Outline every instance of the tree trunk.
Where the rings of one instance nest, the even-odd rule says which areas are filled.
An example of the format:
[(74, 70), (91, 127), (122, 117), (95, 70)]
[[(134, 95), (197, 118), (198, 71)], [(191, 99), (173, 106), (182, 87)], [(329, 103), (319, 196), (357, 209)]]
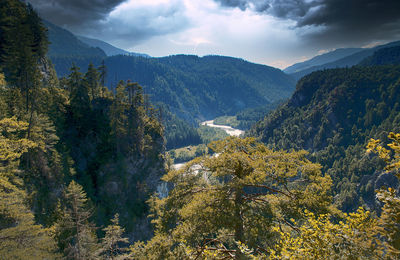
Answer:
[[(243, 194), (242, 188), (237, 188), (235, 194), (235, 201), (234, 199), (235, 204), (234, 219), (235, 223), (234, 238), (236, 242), (244, 242), (244, 231), (243, 227), (242, 208), (243, 203), (242, 192)], [(237, 249), (236, 259), (241, 259), (243, 258), (243, 254)]]

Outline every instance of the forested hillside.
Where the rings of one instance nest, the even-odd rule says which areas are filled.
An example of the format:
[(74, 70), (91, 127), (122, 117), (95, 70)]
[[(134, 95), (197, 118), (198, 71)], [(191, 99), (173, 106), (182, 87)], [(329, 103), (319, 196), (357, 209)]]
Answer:
[[(101, 84), (105, 68), (90, 65), (84, 75), (77, 67), (72, 67), (68, 77), (59, 82), (46, 56), (48, 42), (46, 31), (40, 19), (30, 6), (16, 0), (7, 0), (0, 3), (1, 56), (0, 65), (0, 152), (1, 236), (0, 255), (8, 259), (26, 259), (33, 254), (35, 259), (55, 259), (61, 254), (74, 259), (92, 259), (99, 248), (96, 236), (105, 234), (96, 227), (104, 227), (110, 224), (115, 215), (119, 215), (118, 220), (125, 227), (126, 235), (133, 239), (149, 238), (153, 232), (146, 217), (147, 207), (145, 202), (155, 190), (164, 171), (164, 128), (160, 122), (160, 115), (145, 98), (142, 87), (136, 83), (119, 81), (114, 94)], [(96, 251), (87, 252), (93, 246)]]
[(364, 49), (360, 48), (340, 48), (342, 49), (337, 49), (333, 51), (319, 55), (316, 56), (310, 59), (303, 62), (296, 63), (284, 69), (283, 71), (288, 74), (291, 74), (309, 69), (313, 67), (317, 66), (336, 61), (361, 51)]
[(115, 47), (114, 46), (103, 41), (86, 37), (82, 36), (77, 36), (78, 39), (84, 43), (88, 44), (89, 46), (102, 49), (106, 54), (108, 56), (120, 55), (120, 54), (124, 55), (139, 56), (146, 57), (150, 57), (150, 56), (146, 54), (140, 53), (129, 52), (119, 48)]
[(49, 48), (48, 55), (50, 58), (63, 57), (80, 57), (80, 58), (84, 57), (89, 58), (98, 57), (102, 58), (107, 57), (105, 53), (101, 48), (93, 47), (81, 41), (74, 35), (70, 32), (47, 21), (43, 21), (43, 25), (47, 28), (49, 43)]
[[(257, 137), (230, 137), (212, 142), (192, 151), (198, 157), (178, 168), (173, 167), (165, 150), (165, 136), (175, 145), (214, 139), (215, 135), (202, 135), (171, 113), (164, 103), (155, 109), (147, 95), (147, 89), (130, 80), (114, 82), (112, 88), (106, 85), (107, 63), (89, 64), (84, 71), (73, 65), (65, 78), (59, 79), (47, 57), (48, 43), (47, 33), (40, 18), (30, 5), (18, 0), (2, 0), (0, 4), (0, 258), (5, 259), (262, 259), (398, 259), (400, 255), (400, 199), (399, 195), (400, 159), (400, 66), (394, 64), (396, 50), (377, 52), (368, 64), (386, 64), (379, 66), (364, 66), (315, 72), (300, 80), (292, 97), (255, 126), (251, 133)], [(272, 87), (286, 81), (285, 77), (270, 79), (267, 75), (282, 75), (279, 70), (227, 57), (199, 57), (182, 55), (158, 59), (129, 59), (125, 56), (115, 56), (114, 72), (125, 73), (124, 66), (134, 66), (136, 72), (150, 82), (157, 80), (176, 97), (181, 95), (194, 102), (218, 101), (215, 109), (228, 109), (221, 94), (244, 95), (242, 102), (259, 102), (255, 95), (265, 102), (270, 97), (258, 81), (270, 81)], [(249, 110), (241, 116), (249, 115), (248, 123), (259, 116), (260, 110)], [(161, 99), (169, 97), (160, 91), (154, 94)], [(182, 86), (183, 82), (197, 86), (192, 89)], [(196, 85), (201, 74), (204, 85)], [(267, 103), (261, 111), (271, 110)], [(189, 107), (184, 101), (173, 101)], [(244, 90), (237, 84), (248, 85)], [(175, 131), (183, 135), (169, 135)], [(165, 129), (173, 129), (165, 135)]]
[[(187, 121), (210, 119), (220, 115), (228, 114), (232, 115), (246, 108), (260, 106), (281, 99), (289, 97), (294, 88), (294, 81), (281, 71), (267, 66), (254, 64), (238, 59), (216, 56), (207, 56), (202, 58), (195, 56), (179, 55), (163, 58), (149, 58), (126, 56), (115, 56), (109, 57), (104, 60), (107, 70), (106, 83), (114, 89), (119, 80), (131, 80), (143, 85), (145, 93), (149, 95), (152, 102), (160, 102), (169, 106), (172, 112)], [(90, 59), (97, 65), (101, 64), (102, 58), (92, 59), (56, 58), (52, 60), (59, 75), (65, 75), (65, 69), (74, 63), (78, 66), (86, 67)]]
[(279, 149), (305, 149), (311, 152), (311, 158), (324, 166), (324, 171), (332, 177), (336, 204), (341, 208), (347, 211), (356, 209), (360, 205), (366, 204), (373, 208), (379, 208), (375, 200), (374, 191), (383, 183), (397, 186), (397, 181), (379, 173), (377, 167), (380, 163), (365, 154), (365, 148), (370, 138), (379, 138), (384, 141), (391, 130), (399, 132), (400, 108), (400, 67), (386, 66), (379, 67), (355, 67), (348, 69), (338, 69), (315, 72), (300, 80), (292, 97), (287, 103), (269, 115), (255, 126), (252, 133), (270, 146)]
[[(371, 48), (362, 49), (359, 51), (338, 59), (332, 61), (306, 68), (302, 68), (302, 69), (295, 72), (288, 73), (297, 80), (301, 79), (302, 77), (315, 71), (327, 69), (338, 68), (343, 68), (355, 66), (361, 62), (365, 59), (373, 55), (377, 51), (387, 48), (395, 47), (400, 45), (400, 42), (396, 41), (397, 42), (391, 42), (387, 44), (381, 45)], [(295, 64), (294, 67), (297, 67), (297, 64)]]
[[(294, 80), (278, 69), (262, 65), (255, 64), (239, 59), (229, 57), (215, 56), (198, 57), (191, 55), (179, 55), (160, 58), (150, 58), (119, 55), (105, 58), (104, 55), (86, 55), (61, 55), (66, 47), (59, 45), (54, 46), (50, 44), (51, 53), (50, 58), (60, 78), (69, 75), (69, 68), (75, 63), (84, 73), (90, 62), (99, 67), (103, 61), (107, 69), (105, 84), (113, 91), (120, 80), (137, 82), (143, 86), (145, 93), (149, 95), (153, 103), (161, 102), (168, 107), (172, 113), (192, 124), (196, 122), (222, 115), (233, 115), (247, 108), (262, 106), (275, 101), (287, 98), (291, 95), (294, 89)], [(58, 42), (58, 39), (67, 37), (66, 31), (60, 28), (57, 34), (49, 33), (50, 42)], [(63, 41), (64, 45), (69, 45), (68, 41)]]
[(400, 65), (400, 46), (394, 46), (396, 47), (391, 47), (378, 50), (371, 56), (363, 60), (359, 65), (362, 66), (384, 65)]

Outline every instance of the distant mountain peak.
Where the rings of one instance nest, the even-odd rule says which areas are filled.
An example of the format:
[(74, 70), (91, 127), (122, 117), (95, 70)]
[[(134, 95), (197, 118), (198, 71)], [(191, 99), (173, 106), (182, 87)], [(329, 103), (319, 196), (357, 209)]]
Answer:
[(79, 40), (93, 47), (97, 47), (101, 49), (105, 52), (107, 56), (122, 55), (137, 56), (146, 57), (150, 57), (149, 55), (141, 53), (130, 52), (116, 47), (106, 42), (97, 39), (85, 37), (86, 36), (77, 36)]
[(310, 73), (315, 71), (327, 69), (351, 67), (357, 65), (365, 59), (371, 56), (378, 50), (386, 48), (400, 46), (400, 41), (395, 41), (382, 45), (376, 46), (372, 48), (353, 48), (339, 49), (325, 54), (319, 55), (311, 59), (301, 63), (297, 63), (285, 69), (284, 68), (284, 72), (290, 75), (297, 80)]
[(106, 55), (104, 51), (99, 48), (93, 47), (81, 41), (73, 34), (67, 30), (52, 23), (45, 20), (43, 20), (43, 24), (48, 30), (48, 36), (50, 42), (48, 56), (69, 56), (92, 57), (105, 57)]
[(335, 61), (363, 50), (362, 48), (341, 48), (319, 55), (318, 55), (306, 61), (294, 64), (288, 67), (283, 70), (284, 72), (289, 74), (294, 73), (310, 68), (314, 66), (318, 66), (324, 64)]

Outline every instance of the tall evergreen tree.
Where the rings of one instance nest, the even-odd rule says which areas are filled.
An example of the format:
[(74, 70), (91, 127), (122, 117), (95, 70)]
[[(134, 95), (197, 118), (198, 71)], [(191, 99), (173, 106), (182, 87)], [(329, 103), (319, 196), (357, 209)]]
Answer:
[(50, 231), (35, 223), (33, 214), (26, 205), (28, 200), (27, 194), (22, 188), (22, 182), (19, 174), (23, 175), (18, 169), (20, 157), (30, 149), (39, 145), (25, 138), (28, 124), (24, 122), (18, 121), (14, 118), (5, 118), (0, 121), (0, 220), (0, 254), (3, 259), (52, 259), (57, 258), (56, 252), (56, 245), (50, 234)]
[(120, 81), (117, 86), (115, 96), (113, 102), (111, 106), (110, 114), (111, 122), (111, 134), (114, 135), (117, 154), (120, 155), (121, 151), (122, 152), (127, 150), (123, 147), (126, 147), (125, 139), (127, 134), (126, 126), (127, 122), (127, 117), (126, 113), (127, 105), (127, 97), (125, 85), (123, 81)]
[[(181, 242), (188, 246), (192, 257), (206, 257), (206, 252), (214, 251), (219, 258), (241, 257), (242, 253), (236, 243), (243, 243), (260, 250), (266, 250), (274, 241), (276, 234), (272, 227), (280, 227), (296, 230), (293, 219), (301, 219), (302, 209), (307, 208), (314, 212), (330, 212), (330, 189), (331, 181), (329, 176), (323, 176), (320, 170), (321, 166), (312, 163), (305, 158), (306, 151), (293, 152), (273, 151), (251, 138), (242, 139), (238, 138), (229, 138), (222, 141), (211, 143), (210, 148), (218, 155), (210, 157), (200, 157), (186, 164), (184, 168), (178, 171), (171, 171), (163, 177), (164, 181), (173, 183), (174, 187), (167, 198), (161, 199), (154, 197), (151, 201), (156, 232), (155, 241), (164, 239), (171, 240), (160, 247), (164, 246), (164, 250), (176, 250), (177, 254), (183, 248), (179, 246)], [(141, 250), (139, 245), (136, 256), (140, 258), (145, 250)], [(151, 251), (155, 243), (149, 242), (146, 247)], [(161, 257), (155, 251), (154, 258)]]
[(84, 133), (89, 130), (89, 124), (91, 121), (90, 110), (91, 112), (91, 104), (90, 100), (88, 87), (83, 80), (82, 75), (79, 71), (79, 68), (74, 65), (71, 69), (71, 74), (69, 75), (68, 86), (70, 93), (70, 106), (73, 120), (79, 132)]
[(74, 181), (71, 181), (65, 192), (65, 207), (59, 220), (56, 225), (56, 236), (58, 243), (60, 249), (68, 259), (96, 259), (98, 247), (96, 234), (94, 225), (89, 220), (92, 214), (92, 210), (89, 206), (87, 197), (82, 187)]
[(102, 240), (100, 254), (104, 259), (112, 259), (110, 260), (118, 259), (122, 260), (123, 259), (128, 259), (128, 255), (124, 253), (129, 250), (125, 247), (121, 247), (122, 244), (128, 244), (129, 240), (123, 236), (124, 230), (119, 224), (119, 216), (117, 213), (111, 221), (113, 223), (103, 229), (105, 236)]
[(87, 85), (91, 100), (93, 100), (100, 95), (99, 77), (99, 73), (92, 63), (90, 63), (86, 74), (85, 75), (85, 82)]

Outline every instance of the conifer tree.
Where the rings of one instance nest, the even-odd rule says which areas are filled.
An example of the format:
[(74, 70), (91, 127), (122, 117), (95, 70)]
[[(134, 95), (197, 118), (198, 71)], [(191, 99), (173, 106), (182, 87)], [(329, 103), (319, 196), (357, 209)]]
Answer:
[(127, 129), (129, 138), (128, 141), (129, 141), (130, 153), (137, 156), (143, 156), (145, 142), (144, 138), (146, 111), (144, 105), (144, 101), (143, 90), (141, 86), (137, 83), (133, 83), (128, 81), (126, 85), (126, 89), (128, 97), (128, 102), (129, 106), (128, 111), (128, 122)]
[[(321, 174), (321, 166), (312, 163), (305, 158), (306, 151), (294, 152), (273, 151), (251, 138), (242, 139), (232, 137), (225, 140), (211, 143), (209, 147), (215, 152), (217, 156), (198, 158), (186, 164), (184, 168), (178, 171), (171, 171), (163, 177), (164, 181), (173, 183), (174, 187), (170, 192), (168, 197), (164, 199), (153, 197), (150, 204), (154, 213), (154, 222), (156, 226), (156, 239), (163, 237), (172, 241), (165, 244), (165, 250), (172, 245), (177, 251), (182, 250), (182, 243), (188, 247), (192, 257), (206, 257), (206, 253), (211, 251), (221, 257), (241, 257), (242, 254), (236, 243), (244, 243), (252, 248), (265, 249), (270, 245), (274, 243), (274, 239), (277, 235), (273, 227), (289, 228), (295, 230), (292, 219), (300, 219), (304, 208), (314, 212), (330, 212), (330, 178)], [(154, 244), (149, 241), (148, 246)]]
[[(380, 230), (380, 234), (386, 238), (388, 243), (387, 246), (388, 252), (396, 257), (400, 256), (400, 196), (393, 188), (381, 187), (377, 192), (377, 197), (383, 204), (382, 212), (379, 220)], [(367, 147), (368, 148), (367, 152), (376, 152), (386, 163), (386, 171), (392, 173), (398, 178), (400, 178), (400, 134), (396, 133), (390, 132), (388, 137), (391, 142), (385, 147), (381, 140), (371, 139)]]
[(87, 73), (85, 75), (85, 83), (87, 84), (88, 92), (89, 90), (91, 100), (93, 100), (100, 95), (99, 91), (100, 93), (99, 78), (99, 73), (92, 63), (90, 63), (88, 67)]
[(50, 231), (35, 223), (33, 214), (27, 207), (27, 197), (26, 193), (22, 188), (23, 183), (18, 174), (20, 173), (18, 169), (20, 157), (30, 149), (38, 145), (25, 137), (28, 126), (26, 122), (17, 121), (14, 117), (0, 120), (0, 223), (0, 256), (5, 259), (52, 259), (57, 258), (55, 241), (50, 235)]
[(91, 118), (90, 119), (91, 104), (89, 94), (88, 87), (85, 83), (84, 85), (82, 75), (79, 71), (79, 68), (74, 65), (71, 69), (71, 73), (69, 76), (68, 86), (70, 93), (70, 105), (73, 119), (76, 126), (81, 133), (85, 133), (88, 129)]
[(119, 259), (128, 259), (128, 255), (123, 253), (128, 251), (128, 249), (121, 247), (121, 244), (128, 244), (129, 240), (123, 236), (124, 230), (119, 224), (119, 216), (117, 213), (112, 220), (111, 219), (112, 224), (103, 229), (105, 236), (102, 240), (100, 254), (104, 259), (112, 259), (110, 260)]
[(61, 217), (56, 226), (56, 236), (58, 243), (60, 249), (68, 259), (96, 259), (98, 247), (96, 234), (94, 225), (89, 220), (92, 214), (92, 210), (89, 206), (87, 197), (82, 187), (74, 181), (71, 181), (65, 192), (65, 207)]
[(120, 153), (127, 150), (124, 147), (126, 146), (125, 140), (127, 132), (127, 117), (126, 113), (127, 105), (127, 96), (125, 86), (123, 81), (120, 81), (117, 86), (115, 96), (110, 110), (111, 126), (111, 134), (114, 136), (115, 140), (117, 155), (122, 154)]
[(99, 86), (103, 89), (105, 87), (105, 83), (107, 74), (107, 68), (105, 64), (105, 62), (103, 59), (102, 62), (98, 69), (100, 82), (101, 86)]

